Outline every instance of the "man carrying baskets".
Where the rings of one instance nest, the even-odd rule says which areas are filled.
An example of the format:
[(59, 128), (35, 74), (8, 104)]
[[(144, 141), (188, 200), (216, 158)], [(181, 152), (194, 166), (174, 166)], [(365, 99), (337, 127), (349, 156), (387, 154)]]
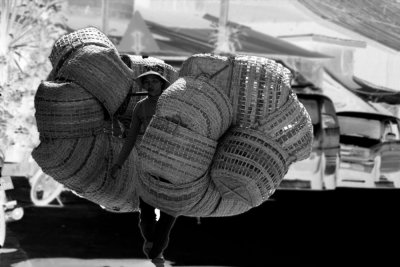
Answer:
[[(148, 71), (138, 76), (135, 80), (144, 90), (148, 92), (148, 96), (137, 103), (133, 111), (130, 127), (126, 139), (117, 159), (111, 169), (111, 177), (116, 178), (121, 167), (131, 152), (139, 136), (143, 135), (153, 116), (155, 114), (157, 102), (161, 93), (171, 84), (168, 80), (156, 71)], [(164, 212), (160, 211), (160, 217), (158, 221), (156, 219), (155, 208), (140, 199), (140, 212), (139, 225), (144, 241), (143, 250), (147, 257), (157, 266), (164, 266), (164, 260), (163, 253), (168, 244), (170, 232), (175, 222), (176, 218)]]

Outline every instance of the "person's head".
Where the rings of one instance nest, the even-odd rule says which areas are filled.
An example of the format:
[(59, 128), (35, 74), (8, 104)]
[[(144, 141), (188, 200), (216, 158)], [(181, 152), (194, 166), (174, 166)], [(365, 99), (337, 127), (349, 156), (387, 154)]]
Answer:
[(140, 75), (135, 79), (141, 88), (148, 92), (149, 96), (156, 96), (161, 95), (161, 94), (170, 84), (170, 83), (167, 79), (157, 72), (155, 71), (149, 71)]

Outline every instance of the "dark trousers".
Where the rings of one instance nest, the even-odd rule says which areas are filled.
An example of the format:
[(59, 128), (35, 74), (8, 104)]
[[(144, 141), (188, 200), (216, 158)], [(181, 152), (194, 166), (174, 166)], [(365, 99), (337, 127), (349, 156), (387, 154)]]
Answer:
[(140, 211), (139, 225), (143, 238), (148, 242), (153, 242), (153, 245), (148, 256), (151, 260), (162, 254), (168, 245), (170, 232), (175, 222), (176, 218), (170, 215), (160, 211), (160, 216), (158, 222), (156, 219), (155, 208), (140, 199), (140, 205), (139, 203)]

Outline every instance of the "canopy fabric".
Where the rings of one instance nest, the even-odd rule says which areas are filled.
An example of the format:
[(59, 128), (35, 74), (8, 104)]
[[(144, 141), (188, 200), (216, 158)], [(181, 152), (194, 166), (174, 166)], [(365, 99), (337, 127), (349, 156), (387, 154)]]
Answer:
[(325, 69), (332, 77), (345, 87), (350, 90), (359, 97), (367, 101), (375, 103), (384, 103), (393, 105), (400, 104), (400, 92), (386, 87), (375, 85), (359, 77), (353, 76), (355, 75), (349, 76), (343, 75), (329, 71), (329, 70)]
[[(371, 112), (369, 113), (382, 113), (383, 110), (379, 110), (375, 107), (356, 94), (329, 72), (324, 68), (323, 75), (323, 82), (321, 88), (323, 94), (329, 97), (333, 101), (335, 108), (337, 112), (346, 111)], [(390, 112), (384, 112), (388, 114)]]
[[(199, 53), (214, 53), (214, 45), (209, 41), (215, 30), (212, 28), (178, 28), (168, 27), (146, 20), (145, 23), (152, 34), (160, 50), (147, 53), (152, 56), (162, 55), (167, 56), (188, 56)], [(243, 26), (239, 39), (241, 45), (236, 50), (237, 54), (255, 55), (262, 56), (271, 56), (275, 55), (292, 56), (312, 58), (330, 58), (330, 56), (307, 50), (283, 40), (255, 31), (248, 27)], [(217, 18), (207, 15), (205, 18), (212, 21), (218, 21)], [(133, 35), (128, 30), (124, 36)], [(127, 43), (124, 47), (131, 47)], [(122, 52), (130, 53), (130, 51), (124, 51)]]
[[(242, 33), (240, 40), (242, 47), (237, 50), (237, 52), (248, 53), (269, 54), (282, 55), (303, 57), (312, 58), (330, 58), (330, 56), (320, 53), (304, 49), (291, 43), (272, 36), (261, 33), (262, 32), (255, 31), (251, 28), (231, 21), (227, 21), (227, 26), (229, 26), (241, 29)], [(217, 24), (220, 20), (218, 18), (209, 14), (207, 14), (202, 17), (212, 22)]]
[(400, 41), (400, 29), (398, 25), (398, 15), (400, 11), (400, 6), (398, 1), (390, 0), (367, 0), (357, 1), (317, 0), (296, 0), (301, 4), (321, 18), (374, 40), (397, 51), (400, 51), (400, 46), (398, 45)]
[(353, 76), (353, 80), (361, 87), (353, 90), (361, 97), (367, 99), (372, 102), (383, 102), (389, 104), (400, 104), (400, 92), (398, 91), (381, 86), (375, 85), (365, 80), (355, 76)]

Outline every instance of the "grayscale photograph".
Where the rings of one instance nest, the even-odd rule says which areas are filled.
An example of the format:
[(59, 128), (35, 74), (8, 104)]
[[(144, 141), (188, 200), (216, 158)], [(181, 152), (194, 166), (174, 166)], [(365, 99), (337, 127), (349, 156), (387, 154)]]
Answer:
[(400, 199), (400, 4), (399, 0), (0, 0), (0, 267), (238, 267), (362, 265), (386, 266), (399, 261), (400, 225), (397, 212)]

